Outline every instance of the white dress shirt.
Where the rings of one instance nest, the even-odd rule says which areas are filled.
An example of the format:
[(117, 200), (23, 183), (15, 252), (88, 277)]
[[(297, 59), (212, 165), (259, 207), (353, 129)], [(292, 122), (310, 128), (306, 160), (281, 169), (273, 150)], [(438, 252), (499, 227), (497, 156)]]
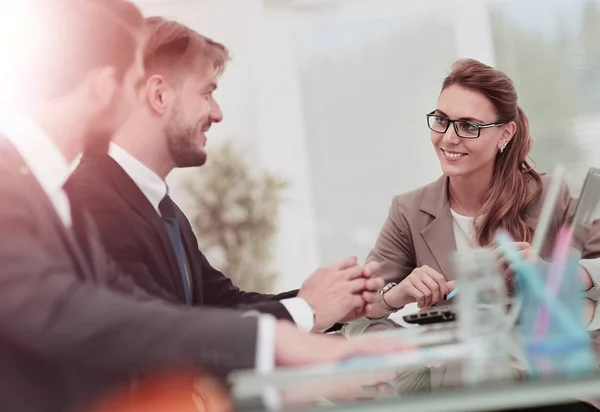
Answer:
[[(160, 216), (159, 204), (168, 193), (168, 188), (166, 182), (150, 169), (118, 145), (111, 143), (109, 149), (109, 154), (129, 176), (139, 188)], [(274, 357), (274, 343), (275, 326), (274, 317), (261, 315), (258, 339), (257, 365), (259, 372), (267, 372), (272, 368)], [(312, 309), (303, 298), (297, 298), (284, 299), (280, 301), (289, 313), (298, 327), (311, 332), (314, 326), (314, 318)]]

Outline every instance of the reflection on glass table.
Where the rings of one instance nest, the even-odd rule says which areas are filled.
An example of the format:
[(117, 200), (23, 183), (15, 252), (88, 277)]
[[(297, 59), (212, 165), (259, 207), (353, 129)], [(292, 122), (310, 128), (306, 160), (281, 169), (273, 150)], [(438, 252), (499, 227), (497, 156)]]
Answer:
[[(269, 375), (258, 376), (251, 373), (240, 373), (234, 377), (233, 395), (240, 411), (293, 410), (400, 411), (504, 411), (530, 407), (600, 399), (600, 374), (593, 372), (567, 378), (549, 375), (542, 379), (529, 376), (521, 353), (518, 333), (511, 334), (510, 364), (473, 364), (472, 353), (458, 338), (458, 331), (454, 322), (409, 329), (399, 328), (393, 321), (377, 324), (371, 332), (393, 335), (415, 345), (415, 350), (393, 356), (349, 360), (342, 364), (290, 370), (278, 370)], [(586, 298), (586, 324), (600, 324), (596, 319), (596, 302)], [(490, 378), (474, 384), (467, 378), (473, 367), (482, 368)], [(596, 354), (600, 360), (600, 331), (590, 331)], [(505, 375), (498, 371), (509, 371)]]

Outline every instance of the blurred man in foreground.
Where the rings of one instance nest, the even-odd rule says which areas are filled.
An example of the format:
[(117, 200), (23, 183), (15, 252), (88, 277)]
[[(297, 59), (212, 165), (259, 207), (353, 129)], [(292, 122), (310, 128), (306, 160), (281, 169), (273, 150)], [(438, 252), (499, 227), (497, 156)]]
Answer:
[(167, 369), (182, 367), (223, 375), (235, 369), (254, 368), (265, 371), (274, 365), (298, 365), (331, 361), (354, 354), (398, 350), (399, 344), (392, 342), (349, 342), (301, 332), (288, 322), (277, 322), (270, 316), (245, 316), (244, 312), (221, 309), (195, 309), (172, 305), (154, 299), (137, 288), (106, 256), (91, 221), (84, 211), (72, 208), (62, 186), (69, 174), (69, 165), (85, 147), (108, 147), (107, 139), (128, 117), (138, 102), (144, 75), (141, 51), (144, 22), (139, 10), (130, 3), (120, 0), (33, 1), (22, 25), (24, 46), (20, 58), (19, 100), (16, 113), (1, 113), (0, 130), (0, 284), (0, 402), (6, 411), (76, 411), (116, 385), (125, 384), (135, 377)]

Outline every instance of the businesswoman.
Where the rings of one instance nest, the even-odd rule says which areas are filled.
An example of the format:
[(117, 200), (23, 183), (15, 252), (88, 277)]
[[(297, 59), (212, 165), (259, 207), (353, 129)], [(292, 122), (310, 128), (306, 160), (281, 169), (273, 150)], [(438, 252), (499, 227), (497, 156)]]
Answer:
[[(454, 286), (455, 275), (451, 272), (453, 251), (489, 246), (500, 228), (511, 234), (522, 254), (527, 256), (532, 254), (530, 245), (550, 179), (537, 173), (527, 160), (532, 144), (527, 116), (519, 104), (514, 84), (505, 73), (471, 59), (464, 59), (455, 63), (443, 83), (436, 108), (425, 117), (433, 146), (444, 174), (434, 182), (394, 198), (388, 216), (368, 260), (381, 262), (380, 274), (389, 285), (367, 307), (367, 317), (380, 318), (411, 302), (417, 302), (421, 308), (437, 304)], [(557, 231), (573, 215), (576, 204), (567, 186), (563, 183), (540, 257), (546, 259), (551, 252)], [(582, 259), (600, 257), (600, 224), (594, 224), (587, 238), (581, 240)], [(600, 272), (598, 261), (585, 259), (581, 263), (580, 273), (583, 290), (594, 289), (596, 273)]]

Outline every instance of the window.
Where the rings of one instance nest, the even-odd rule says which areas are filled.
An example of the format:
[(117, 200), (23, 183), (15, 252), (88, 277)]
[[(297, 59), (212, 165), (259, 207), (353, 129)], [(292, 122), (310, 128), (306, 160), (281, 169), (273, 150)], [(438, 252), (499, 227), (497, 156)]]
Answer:
[(600, 137), (596, 132), (600, 126), (600, 36), (600, 0), (572, 0), (568, 2), (555, 0), (520, 0), (498, 2), (490, 7), (497, 67), (507, 72), (516, 82), (522, 106), (529, 117), (534, 144), (532, 156), (540, 171), (549, 172), (556, 163), (560, 162), (567, 166), (567, 178), (575, 194), (579, 191), (589, 166), (600, 165)]

